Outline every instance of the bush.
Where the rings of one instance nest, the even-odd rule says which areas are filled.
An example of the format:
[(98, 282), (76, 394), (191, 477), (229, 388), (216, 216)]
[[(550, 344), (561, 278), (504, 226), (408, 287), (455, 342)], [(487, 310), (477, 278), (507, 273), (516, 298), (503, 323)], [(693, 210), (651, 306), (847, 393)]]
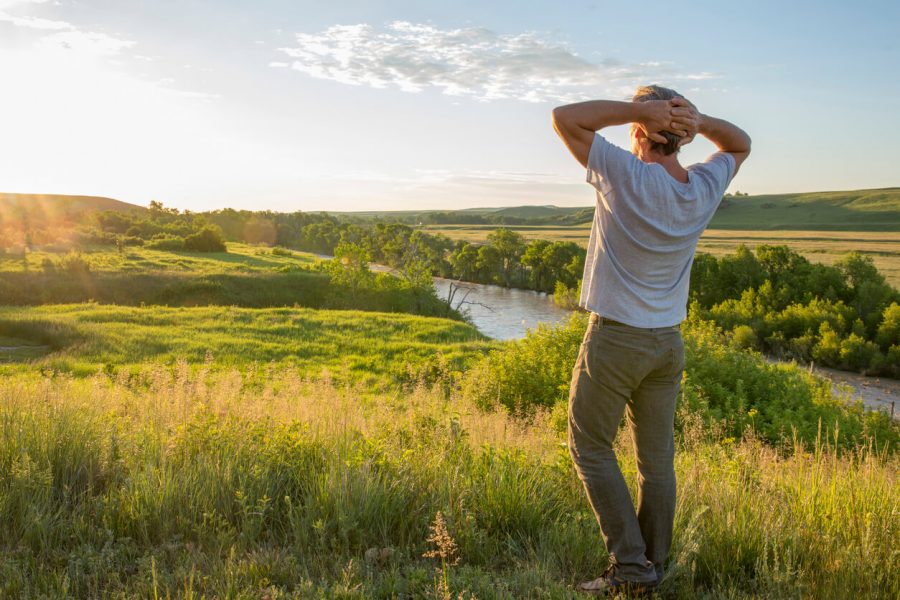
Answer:
[(145, 240), (139, 237), (131, 236), (126, 236), (122, 238), (122, 243), (127, 246), (142, 246), (145, 244)]
[(752, 327), (745, 325), (739, 325), (732, 331), (731, 338), (731, 346), (739, 350), (756, 349), (758, 342), (757, 336)]
[(153, 250), (176, 251), (181, 251), (185, 249), (185, 240), (184, 238), (167, 234), (161, 234), (153, 237), (150, 241), (145, 244), (145, 247)]
[[(900, 440), (900, 436), (887, 417), (879, 413), (865, 413), (860, 403), (847, 404), (834, 396), (830, 382), (820, 379), (793, 365), (769, 364), (761, 355), (736, 349), (723, 332), (709, 322), (691, 320), (683, 326), (686, 354), (686, 373), (680, 403), (680, 415), (691, 414), (709, 426), (735, 438), (741, 437), (750, 426), (757, 436), (773, 444), (789, 443), (795, 431), (800, 441), (810, 445), (814, 443), (821, 427), (828, 432), (839, 426), (843, 443), (848, 449), (876, 431), (879, 443), (889, 443), (893, 448)], [(487, 355), (464, 376), (460, 386), (464, 396), (484, 408), (502, 406), (514, 415), (528, 415), (538, 408), (550, 408), (567, 403), (569, 385), (576, 356), (586, 325), (586, 316), (577, 314), (564, 324), (555, 327), (541, 326), (527, 333), (524, 339), (511, 342)], [(741, 336), (746, 339), (751, 334), (743, 328)]]
[(88, 260), (83, 257), (80, 253), (74, 252), (70, 252), (60, 259), (58, 268), (71, 274), (86, 274), (90, 272), (90, 264)]
[(855, 333), (851, 333), (848, 337), (841, 342), (840, 353), (840, 360), (843, 367), (847, 369), (856, 370), (863, 372), (867, 370), (870, 366), (877, 367), (875, 363), (879, 361), (880, 352), (878, 346), (874, 343), (866, 340)]
[(280, 246), (276, 246), (271, 249), (271, 254), (276, 256), (287, 257), (291, 258), (296, 256), (295, 252), (289, 249)]
[(819, 340), (813, 348), (812, 353), (812, 358), (822, 364), (837, 365), (840, 361), (841, 338), (832, 328), (828, 322), (821, 323), (819, 331)]
[(538, 407), (551, 407), (556, 404), (567, 401), (567, 393), (579, 345), (584, 335), (588, 318), (583, 314), (574, 314), (566, 323), (555, 327), (539, 324), (537, 328), (528, 331), (524, 339), (512, 341), (499, 350), (494, 350), (467, 373), (463, 386), (463, 394), (482, 408), (492, 408), (502, 404), (510, 413), (521, 414), (531, 412)]
[(892, 346), (900, 344), (900, 304), (894, 302), (884, 310), (881, 321), (876, 336), (876, 341), (880, 344), (882, 348), (887, 349)]
[(196, 252), (226, 252), (226, 245), (221, 230), (213, 226), (207, 226), (199, 231), (184, 238), (184, 249)]
[(561, 281), (557, 281), (553, 293), (553, 303), (565, 309), (573, 310), (578, 308), (581, 291), (581, 282), (577, 287), (569, 288)]

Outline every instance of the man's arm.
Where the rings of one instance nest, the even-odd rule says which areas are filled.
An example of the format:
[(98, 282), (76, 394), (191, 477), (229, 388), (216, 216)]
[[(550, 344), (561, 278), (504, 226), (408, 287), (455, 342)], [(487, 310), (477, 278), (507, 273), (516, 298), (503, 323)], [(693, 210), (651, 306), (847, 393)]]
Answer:
[(751, 140), (748, 134), (740, 128), (725, 120), (701, 114), (700, 118), (699, 133), (709, 139), (720, 151), (729, 153), (734, 157), (736, 165), (735, 174), (750, 153), (751, 147)]
[(677, 98), (673, 100), (677, 107), (673, 111), (675, 116), (685, 127), (689, 132), (683, 143), (688, 143), (698, 133), (708, 138), (720, 151), (728, 153), (734, 157), (736, 164), (735, 173), (749, 155), (751, 148), (751, 139), (747, 133), (735, 125), (727, 121), (699, 113), (691, 103), (683, 98)]
[(555, 108), (552, 113), (553, 127), (573, 155), (586, 168), (595, 132), (605, 127), (632, 123), (636, 123), (651, 140), (665, 143), (667, 139), (657, 132), (667, 130), (678, 135), (686, 135), (687, 132), (672, 112), (676, 106), (673, 101), (658, 100), (639, 103), (604, 100), (596, 100), (566, 105)]

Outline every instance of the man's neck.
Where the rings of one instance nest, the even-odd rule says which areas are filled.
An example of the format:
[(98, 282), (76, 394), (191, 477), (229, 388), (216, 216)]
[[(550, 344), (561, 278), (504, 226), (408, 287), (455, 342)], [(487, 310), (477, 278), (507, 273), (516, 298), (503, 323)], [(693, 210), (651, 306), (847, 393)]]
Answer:
[(677, 154), (666, 155), (654, 152), (650, 152), (649, 154), (637, 156), (646, 163), (654, 163), (659, 164), (665, 168), (669, 175), (678, 181), (684, 183), (689, 183), (688, 171), (682, 166), (678, 160)]

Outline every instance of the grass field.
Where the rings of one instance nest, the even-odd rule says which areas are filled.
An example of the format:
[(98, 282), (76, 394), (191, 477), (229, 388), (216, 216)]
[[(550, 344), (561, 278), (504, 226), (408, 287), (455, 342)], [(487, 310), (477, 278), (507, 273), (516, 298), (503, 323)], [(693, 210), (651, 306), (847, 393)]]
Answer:
[[(877, 268), (894, 287), (900, 288), (900, 232), (848, 231), (746, 231), (715, 229), (708, 229), (698, 243), (698, 251), (719, 255), (733, 252), (738, 245), (743, 244), (751, 248), (763, 244), (787, 246), (803, 255), (811, 261), (830, 265), (850, 251), (858, 251), (872, 258)], [(585, 246), (590, 235), (590, 224), (570, 227), (508, 226), (528, 239), (540, 239), (570, 241)], [(484, 242), (490, 232), (495, 230), (497, 226), (444, 225), (426, 227), (430, 233), (441, 233), (451, 238), (477, 243)]]
[[(524, 419), (472, 401), (460, 385), (477, 361), (496, 359), (509, 344), (488, 340), (464, 322), (406, 314), (293, 307), (178, 306), (212, 299), (279, 302), (309, 287), (313, 255), (231, 244), (227, 254), (164, 253), (136, 248), (85, 253), (77, 260), (41, 253), (0, 257), (0, 290), (33, 304), (47, 286), (81, 280), (80, 294), (98, 282), (114, 282), (112, 299), (126, 298), (134, 305), (80, 303), (0, 307), (0, 598), (361, 598), (546, 598), (575, 599), (571, 584), (601, 574), (608, 558), (564, 442), (565, 403), (559, 402)], [(802, 377), (771, 377), (744, 353), (720, 343), (701, 362), (694, 359), (679, 404), (676, 468), (679, 487), (673, 546), (659, 598), (699, 599), (832, 598), (895, 599), (900, 593), (897, 557), (900, 452), (877, 451), (868, 422), (857, 418), (860, 438), (825, 427), (816, 441), (815, 422), (798, 402), (768, 411), (773, 394), (817, 397), (826, 388), (792, 365), (776, 367)], [(547, 351), (514, 363), (532, 381), (550, 367), (566, 378), (584, 324), (566, 338), (547, 333), (557, 358)], [(721, 406), (748, 424), (739, 434), (705, 422), (690, 406)], [(634, 494), (638, 475), (625, 429), (616, 444), (624, 475)], [(175, 283), (170, 306), (140, 305), (138, 298)], [(842, 242), (858, 250), (861, 238), (887, 253), (891, 235), (855, 234)], [(779, 419), (787, 442), (770, 444), (762, 426)], [(735, 244), (755, 232), (727, 232), (734, 237), (705, 237), (704, 243)], [(796, 235), (814, 257), (820, 239)], [(804, 419), (813, 436), (798, 437), (795, 425)]]
[[(312, 265), (320, 259), (310, 253), (271, 248), (235, 243), (228, 243), (228, 252), (218, 253), (177, 252), (145, 249), (141, 247), (125, 247), (122, 252), (110, 250), (109, 246), (84, 249), (77, 254), (87, 262), (91, 271), (120, 273), (151, 272), (180, 272), (194, 274), (241, 273), (255, 273), (281, 270)], [(0, 255), (0, 272), (20, 272), (24, 270), (39, 271), (43, 269), (45, 260), (59, 261), (66, 256), (60, 253), (37, 250), (26, 254), (10, 254)]]
[[(273, 370), (263, 384), (249, 383), (242, 371), (214, 373), (156, 369), (139, 381), (101, 375), (79, 379), (21, 374), (0, 380), (0, 596), (12, 598), (510, 598), (576, 598), (572, 584), (598, 575), (607, 563), (599, 532), (562, 441), (544, 415), (527, 424), (499, 412), (483, 412), (435, 389), (366, 397), (353, 390), (300, 381), (291, 371)], [(679, 492), (671, 559), (659, 597), (698, 600), (782, 598), (895, 599), (900, 592), (900, 573), (893, 567), (900, 524), (896, 516), (898, 458), (865, 450), (837, 455), (824, 441), (809, 451), (798, 449), (787, 457), (755, 441), (718, 442), (699, 429), (684, 436), (675, 455)], [(637, 474), (627, 434), (616, 444), (625, 477), (634, 494)]]
[(879, 189), (763, 195), (734, 197), (724, 199), (709, 227), (715, 229), (766, 230), (864, 231), (885, 231), (900, 232), (900, 187)]
[(294, 308), (252, 309), (232, 307), (128, 307), (85, 304), (31, 307), (0, 307), (0, 374), (39, 370), (85, 375), (100, 371), (138, 373), (146, 363), (174, 366), (178, 360), (215, 369), (281, 366), (290, 367), (296, 376), (380, 386), (415, 378), (421, 369), (459, 369), (494, 344), (467, 324), (457, 321), (403, 314)]

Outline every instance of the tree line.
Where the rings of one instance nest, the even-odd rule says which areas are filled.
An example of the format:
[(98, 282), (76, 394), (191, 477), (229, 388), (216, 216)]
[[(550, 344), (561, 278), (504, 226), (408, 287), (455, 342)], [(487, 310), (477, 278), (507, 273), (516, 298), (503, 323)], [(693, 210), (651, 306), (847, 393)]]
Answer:
[(519, 233), (506, 228), (499, 228), (490, 233), (484, 243), (455, 241), (442, 234), (431, 234), (419, 228), (398, 222), (366, 221), (320, 213), (280, 213), (240, 211), (227, 209), (204, 214), (210, 222), (219, 225), (227, 239), (256, 243), (261, 242), (323, 254), (334, 255), (341, 244), (346, 252), (363, 251), (371, 262), (387, 265), (404, 273), (412, 271), (425, 271), (432, 275), (466, 281), (553, 292), (558, 283), (570, 288), (577, 286), (583, 270), (585, 250), (573, 242), (537, 240), (527, 240)]
[(175, 251), (214, 252), (226, 252), (225, 240), (221, 228), (209, 222), (205, 215), (164, 207), (160, 202), (152, 201), (145, 213), (130, 213), (114, 211), (104, 211), (93, 214), (93, 222), (82, 228), (77, 234), (77, 240), (83, 244), (115, 245), (120, 248), (124, 246), (142, 246), (152, 249)]

